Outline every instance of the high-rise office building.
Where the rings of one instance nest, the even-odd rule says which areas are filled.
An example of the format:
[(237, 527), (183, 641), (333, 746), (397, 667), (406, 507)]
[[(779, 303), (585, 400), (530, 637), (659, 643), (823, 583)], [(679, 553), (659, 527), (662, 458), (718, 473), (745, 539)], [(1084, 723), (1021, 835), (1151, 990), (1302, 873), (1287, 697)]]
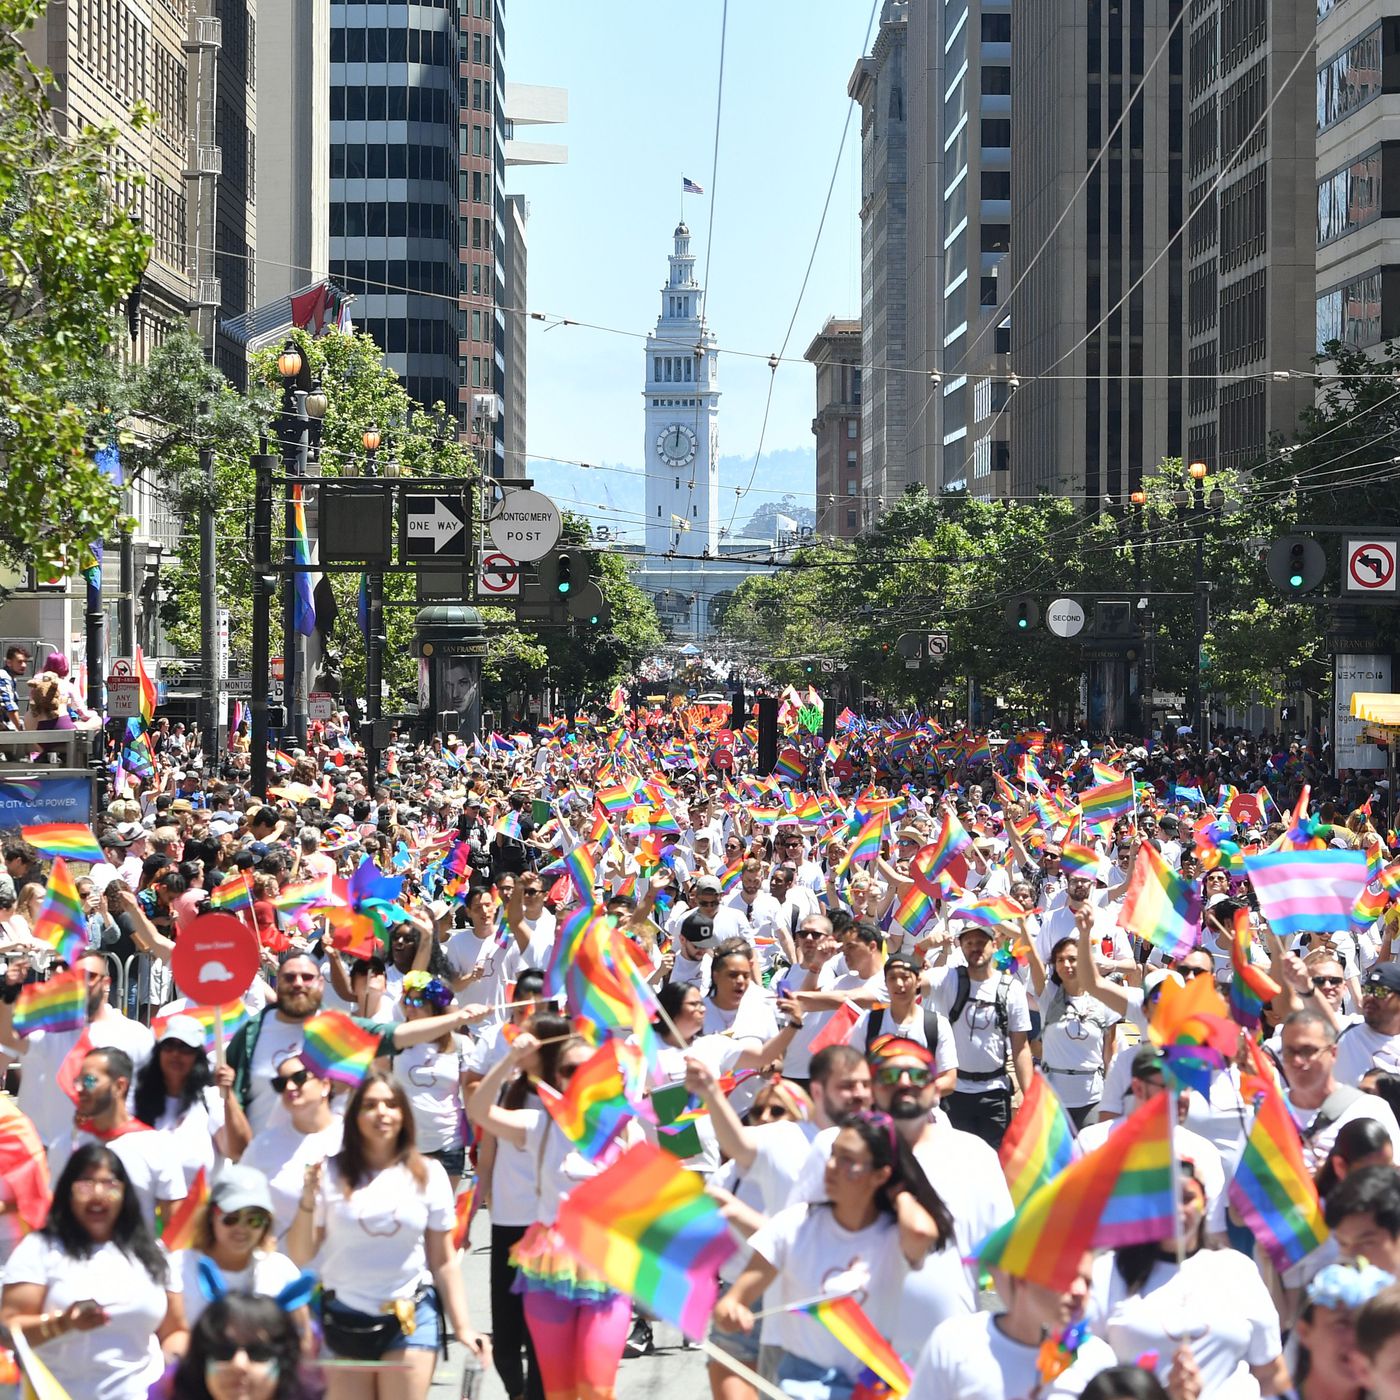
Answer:
[[(332, 0), (330, 40), (330, 270), (333, 280), (357, 296), (355, 323), (373, 335), (412, 398), (428, 407), (441, 402), (458, 411), (459, 293), (458, 141), (469, 129), (464, 116), (459, 123), (458, 22), (456, 7), (429, 3), (387, 6)], [(488, 246), (494, 246), (494, 218), (489, 207), (477, 215), (477, 240), (485, 223)], [(483, 118), (490, 129), (494, 97)]]
[[(1315, 101), (1310, 60), (1297, 72), (1298, 59), (1312, 44), (1317, 21), (1312, 7), (1289, 0), (1195, 0), (1186, 19), (1186, 426), (1186, 457), (1213, 470), (1244, 467), (1265, 453), (1272, 432), (1291, 433), (1312, 393), (1312, 378), (1274, 376), (1280, 370), (1307, 371), (1313, 351), (1314, 221), (1320, 245), (1343, 233), (1330, 222), (1333, 209), (1345, 220), (1354, 191), (1340, 189), (1324, 204), (1314, 180)], [(1379, 174), (1366, 188), (1379, 193)]]
[[(1122, 501), (1161, 457), (1183, 454), (1184, 240), (1177, 237), (1160, 260), (1156, 255), (1182, 227), (1185, 186), (1183, 167), (1185, 27), (1179, 25), (1120, 129), (1108, 140), (1129, 96), (1136, 90), (1186, 0), (1039, 0), (1011, 6), (1011, 252), (1006, 271), (1013, 283), (1027, 274), (1010, 303), (1009, 365), (1020, 384), (1010, 395), (1013, 493), (1022, 497), (1044, 492), (1083, 497), (1093, 510), (1107, 497)], [(1102, 149), (1103, 158), (1077, 189)]]
[(1011, 230), (1011, 0), (951, 0), (910, 7), (908, 28), (909, 120), (908, 167), (909, 248), (908, 255), (908, 364), (911, 369), (906, 444), (910, 478), (935, 491), (965, 492), (981, 498), (1004, 495), (1009, 485), (1010, 447), (1007, 313), (998, 303), (1007, 286), (1003, 276)]
[(1400, 91), (1400, 12), (1393, 0), (1318, 0), (1316, 39), (1316, 270), (1315, 345), (1320, 350), (1330, 339), (1361, 348), (1377, 347), (1400, 334), (1400, 262), (1389, 234), (1394, 202), (1384, 200), (1384, 172), (1392, 170), (1392, 186), (1400, 176), (1400, 116), (1385, 95)]
[(864, 383), (861, 454), (861, 525), (872, 523), (897, 500), (909, 481), (905, 442), (908, 410), (907, 339), (908, 302), (907, 281), (907, 83), (905, 67), (908, 0), (885, 0), (871, 52), (858, 60), (848, 83), (849, 97), (861, 107), (861, 316)]
[(527, 236), (528, 205), (523, 195), (512, 194), (505, 197), (504, 228), (505, 303), (504, 312), (505, 400), (503, 410), (504, 424), (505, 474), (508, 479), (528, 476), (526, 458), (527, 354), (528, 325), (527, 294), (528, 251)]
[(861, 416), (863, 389), (861, 321), (830, 317), (803, 355), (815, 367), (816, 413), (811, 426), (816, 439), (816, 533), (823, 537), (854, 538), (860, 531), (861, 448)]

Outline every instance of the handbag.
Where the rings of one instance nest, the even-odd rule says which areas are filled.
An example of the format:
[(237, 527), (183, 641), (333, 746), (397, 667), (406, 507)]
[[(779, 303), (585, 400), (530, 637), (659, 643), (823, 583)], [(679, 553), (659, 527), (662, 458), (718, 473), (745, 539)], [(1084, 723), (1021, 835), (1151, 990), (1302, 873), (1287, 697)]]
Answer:
[(403, 1331), (398, 1313), (368, 1314), (338, 1303), (334, 1292), (328, 1291), (322, 1297), (322, 1327), (325, 1343), (335, 1354), (354, 1360), (377, 1360), (402, 1338)]

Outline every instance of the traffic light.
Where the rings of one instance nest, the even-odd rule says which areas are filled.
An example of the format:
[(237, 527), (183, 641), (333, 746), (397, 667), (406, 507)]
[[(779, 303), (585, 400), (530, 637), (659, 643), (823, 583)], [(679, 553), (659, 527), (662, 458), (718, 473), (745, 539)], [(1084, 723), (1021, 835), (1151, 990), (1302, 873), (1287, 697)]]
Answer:
[(1029, 632), (1040, 619), (1040, 610), (1038, 605), (1031, 597), (1019, 596), (1008, 601), (1005, 607), (1005, 619), (1008, 627), (1017, 632)]
[(567, 552), (562, 552), (557, 556), (555, 569), (556, 587), (558, 594), (567, 595), (574, 589), (576, 581), (574, 577), (575, 563), (573, 556)]
[(1274, 587), (1286, 597), (1300, 596), (1314, 590), (1323, 581), (1326, 571), (1326, 557), (1324, 549), (1315, 539), (1295, 534), (1273, 541), (1269, 549), (1266, 561), (1267, 574)]

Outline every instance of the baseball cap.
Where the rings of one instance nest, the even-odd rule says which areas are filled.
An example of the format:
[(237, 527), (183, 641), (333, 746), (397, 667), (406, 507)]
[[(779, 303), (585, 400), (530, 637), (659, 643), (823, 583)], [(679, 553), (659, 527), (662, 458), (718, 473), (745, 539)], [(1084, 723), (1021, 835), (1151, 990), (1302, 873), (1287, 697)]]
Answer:
[(1149, 996), (1170, 979), (1175, 979), (1179, 985), (1184, 985), (1184, 981), (1178, 973), (1166, 968), (1156, 968), (1145, 975), (1143, 982), (1144, 997)]
[(273, 1208), (267, 1178), (259, 1171), (250, 1167), (228, 1164), (216, 1176), (210, 1189), (210, 1199), (223, 1215), (247, 1208), (261, 1209), (273, 1215)]
[(708, 947), (714, 940), (714, 922), (697, 911), (688, 915), (680, 926), (680, 936), (694, 947)]
[(1373, 966), (1367, 973), (1362, 983), (1363, 991), (1374, 989), (1400, 993), (1400, 965), (1393, 963), (1382, 963)]
[(921, 965), (918, 960), (908, 954), (902, 953), (898, 953), (888, 956), (883, 967), (886, 973), (892, 968), (903, 968), (916, 974), (921, 971)]
[(194, 1050), (203, 1050), (205, 1045), (205, 1037), (200, 1022), (190, 1015), (177, 1014), (170, 1017), (160, 1026), (157, 1043), (172, 1040)]
[(706, 875), (695, 879), (694, 888), (697, 893), (711, 893), (718, 894), (722, 892), (720, 882), (714, 877)]

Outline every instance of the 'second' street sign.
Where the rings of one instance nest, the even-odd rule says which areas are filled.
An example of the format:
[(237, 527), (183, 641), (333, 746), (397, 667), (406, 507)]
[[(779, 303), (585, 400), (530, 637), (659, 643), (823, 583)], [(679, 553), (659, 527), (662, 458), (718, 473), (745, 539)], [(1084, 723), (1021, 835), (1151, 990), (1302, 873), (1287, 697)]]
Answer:
[(440, 559), (456, 561), (470, 555), (470, 533), (468, 529), (468, 510), (464, 498), (432, 494), (404, 493), (402, 501), (401, 557), (408, 560)]
[(1047, 627), (1054, 635), (1064, 638), (1074, 637), (1083, 630), (1086, 620), (1085, 609), (1074, 599), (1060, 598), (1052, 601), (1046, 609), (1045, 618)]
[(548, 554), (560, 538), (562, 519), (558, 507), (549, 497), (532, 490), (516, 490), (507, 493), (488, 521), (488, 529), (492, 543), (498, 551), (519, 562), (534, 562)]

